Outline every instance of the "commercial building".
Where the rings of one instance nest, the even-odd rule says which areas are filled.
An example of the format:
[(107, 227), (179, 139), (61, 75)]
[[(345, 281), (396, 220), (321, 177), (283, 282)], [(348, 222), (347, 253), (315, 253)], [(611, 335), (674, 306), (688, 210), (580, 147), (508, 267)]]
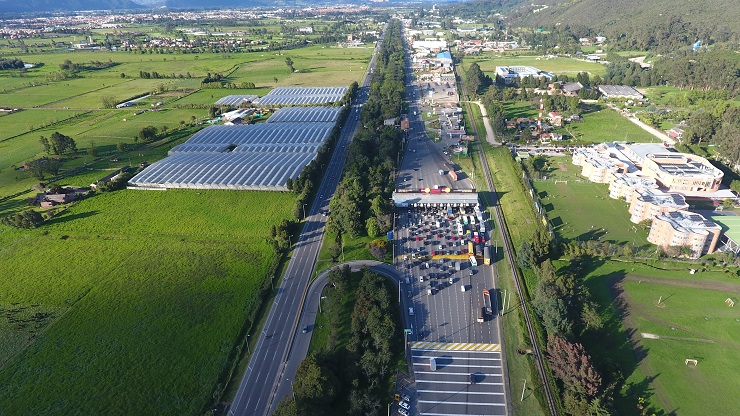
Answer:
[(630, 221), (637, 224), (645, 220), (651, 220), (663, 213), (686, 210), (690, 207), (682, 195), (675, 193), (664, 193), (656, 190), (644, 189), (636, 189), (631, 196), (629, 212), (631, 214)]
[(628, 174), (622, 173), (612, 173), (609, 183), (609, 196), (614, 199), (629, 200), (636, 189), (658, 190), (658, 186), (656, 181), (654, 178), (642, 176), (632, 173)]
[(573, 155), (573, 164), (582, 167), (581, 175), (596, 183), (607, 183), (611, 180), (611, 175), (617, 173), (625, 173), (629, 172), (629, 165), (623, 161), (612, 157), (606, 153), (599, 152), (591, 148), (578, 148)]
[(612, 98), (621, 98), (641, 100), (644, 98), (642, 94), (632, 87), (628, 86), (620, 85), (601, 85), (597, 87), (601, 93), (603, 97), (607, 99)]
[(518, 78), (520, 79), (528, 77), (539, 78), (545, 77), (549, 82), (554, 76), (549, 73), (530, 66), (510, 66), (508, 67), (496, 67), (496, 75), (502, 77), (507, 84), (510, 83)]
[(664, 212), (654, 218), (648, 237), (648, 241), (663, 248), (687, 246), (691, 249), (691, 257), (697, 258), (705, 254), (710, 254), (715, 251), (721, 232), (721, 227), (715, 223), (706, 219), (702, 215), (681, 210), (672, 212)]
[(702, 157), (684, 153), (665, 152), (648, 154), (643, 162), (642, 173), (647, 176), (654, 177), (660, 185), (672, 192), (705, 193), (713, 193), (719, 190), (723, 177), (723, 172), (714, 166), (706, 159)]

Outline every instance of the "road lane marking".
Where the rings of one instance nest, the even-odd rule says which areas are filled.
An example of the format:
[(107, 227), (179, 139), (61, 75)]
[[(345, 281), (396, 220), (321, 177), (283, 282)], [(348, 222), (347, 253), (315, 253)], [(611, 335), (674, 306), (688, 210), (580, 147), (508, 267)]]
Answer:
[(471, 343), (452, 343), (438, 342), (416, 341), (411, 344), (411, 350), (434, 351), (450, 351), (471, 352), (475, 351), (484, 352), (501, 352), (501, 344)]
[[(466, 368), (491, 368), (500, 369), (503, 367), (501, 366), (494, 366), (472, 365), (464, 365), (446, 364), (440, 363), (438, 360), (437, 365), (443, 368), (451, 367)], [(421, 365), (428, 366), (429, 364), (425, 362), (414, 362), (413, 365)]]
[(505, 408), (505, 403), (486, 403), (464, 402), (457, 402), (441, 401), (437, 401), (417, 400), (417, 403), (439, 404), (452, 405), (457, 405), (480, 406), (495, 406), (499, 407), (504, 406)]
[(460, 394), (483, 395), (503, 395), (506, 393), (502, 392), (478, 392), (456, 391), (452, 391), (432, 390), (415, 390), (419, 393), (437, 393), (456, 394)]
[[(470, 373), (454, 373), (450, 372), (432, 371), (414, 371), (414, 374), (430, 374), (447, 375), (451, 375), (464, 376), (469, 378)], [(500, 377), (504, 374), (488, 373), (484, 373), (476, 372), (476, 374), (477, 374), (494, 377)], [(438, 382), (435, 380), (433, 381), (429, 381), (432, 382)]]

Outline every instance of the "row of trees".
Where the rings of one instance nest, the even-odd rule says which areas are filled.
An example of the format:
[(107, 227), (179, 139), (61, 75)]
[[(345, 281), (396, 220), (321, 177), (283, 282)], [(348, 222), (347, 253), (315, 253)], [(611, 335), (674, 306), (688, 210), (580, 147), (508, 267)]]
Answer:
[(405, 95), (404, 79), (404, 52), (401, 33), (397, 21), (392, 21), (388, 27), (385, 40), (378, 54), (377, 62), (368, 100), (362, 108), (361, 117), (362, 126), (358, 131), (349, 147), (345, 173), (330, 204), (332, 214), (327, 224), (328, 230), (339, 235), (346, 234), (356, 237), (366, 233), (371, 236), (379, 236), (385, 234), (392, 226), (390, 214), (392, 209), (387, 202), (390, 198), (394, 187), (392, 175), (400, 158), (401, 142), (401, 132), (393, 126), (383, 126), (383, 119), (399, 116)]
[[(290, 397), (283, 400), (275, 411), (276, 416), (314, 415), (329, 412), (336, 413), (337, 409), (347, 409), (348, 414), (376, 415), (385, 414), (384, 404), (388, 395), (387, 382), (392, 373), (394, 360), (398, 355), (401, 344), (400, 329), (393, 317), (399, 316), (393, 300), (395, 294), (383, 277), (365, 268), (361, 270), (359, 283), (352, 282), (353, 276), (348, 266), (335, 268), (328, 274), (332, 288), (327, 290), (329, 299), (324, 304), (331, 321), (331, 330), (327, 349), (310, 354), (299, 366), (293, 386), (294, 399)], [(351, 292), (355, 303), (352, 310), (349, 341), (343, 346), (338, 344), (342, 300)]]

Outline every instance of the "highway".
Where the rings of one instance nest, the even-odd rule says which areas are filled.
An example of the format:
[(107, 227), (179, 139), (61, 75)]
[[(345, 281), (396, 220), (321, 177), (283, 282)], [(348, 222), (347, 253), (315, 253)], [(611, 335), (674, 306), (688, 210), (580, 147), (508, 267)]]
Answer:
[[(442, 206), (398, 209), (394, 225), (394, 262), (403, 275), (399, 296), (402, 306), (405, 328), (409, 329), (406, 357), (414, 378), (414, 384), (406, 389), (412, 398), (410, 415), (508, 415), (506, 378), (501, 336), (499, 291), (496, 287), (495, 268), (480, 264), (475, 268), (462, 256), (468, 249), (468, 241), (457, 233), (456, 221), (467, 224), (461, 216), (474, 217), (473, 207), (452, 206), (453, 214), (448, 214), (444, 193), (438, 198)], [(475, 187), (462, 171), (457, 182), (448, 175), (439, 175), (439, 170), (449, 170), (449, 156), (442, 151), (448, 146), (457, 143), (457, 139), (448, 139), (435, 143), (425, 133), (420, 94), (415, 85), (407, 47), (406, 79), (411, 135), (396, 181), (398, 190), (417, 190), (424, 187), (445, 186), (460, 190)], [(492, 310), (490, 314), (484, 313), (484, 290), (489, 290)], [(467, 231), (480, 231), (480, 222), (463, 226)], [(479, 232), (484, 238), (491, 229), (492, 222), (488, 221), (487, 232)], [(487, 242), (474, 244), (479, 251)], [(463, 257), (459, 259), (443, 258), (446, 256)]]
[(228, 414), (235, 416), (267, 415), (273, 411), (280, 399), (290, 392), (290, 383), (283, 375), (289, 362), (292, 368), (298, 365), (303, 357), (290, 361), (290, 351), (294, 338), (302, 333), (296, 334), (299, 315), (324, 235), (326, 218), (321, 214), (328, 209), (328, 205), (340, 179), (347, 153), (347, 148), (359, 124), (360, 107), (367, 99), (372, 72), (381, 41), (377, 43), (356, 99), (352, 104), (352, 108), (323, 179), (317, 191), (318, 196), (308, 211), (302, 232), (296, 239), (292, 241), (295, 245), (285, 272), (262, 330), (257, 336), (259, 337), (234, 399), (229, 408)]

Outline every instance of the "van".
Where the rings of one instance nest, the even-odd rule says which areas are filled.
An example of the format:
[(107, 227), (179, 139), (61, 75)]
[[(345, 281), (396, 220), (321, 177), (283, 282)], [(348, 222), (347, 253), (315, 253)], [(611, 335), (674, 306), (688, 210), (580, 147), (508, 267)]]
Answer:
[(437, 368), (436, 359), (435, 357), (430, 357), (429, 362), (431, 371), (436, 371)]

